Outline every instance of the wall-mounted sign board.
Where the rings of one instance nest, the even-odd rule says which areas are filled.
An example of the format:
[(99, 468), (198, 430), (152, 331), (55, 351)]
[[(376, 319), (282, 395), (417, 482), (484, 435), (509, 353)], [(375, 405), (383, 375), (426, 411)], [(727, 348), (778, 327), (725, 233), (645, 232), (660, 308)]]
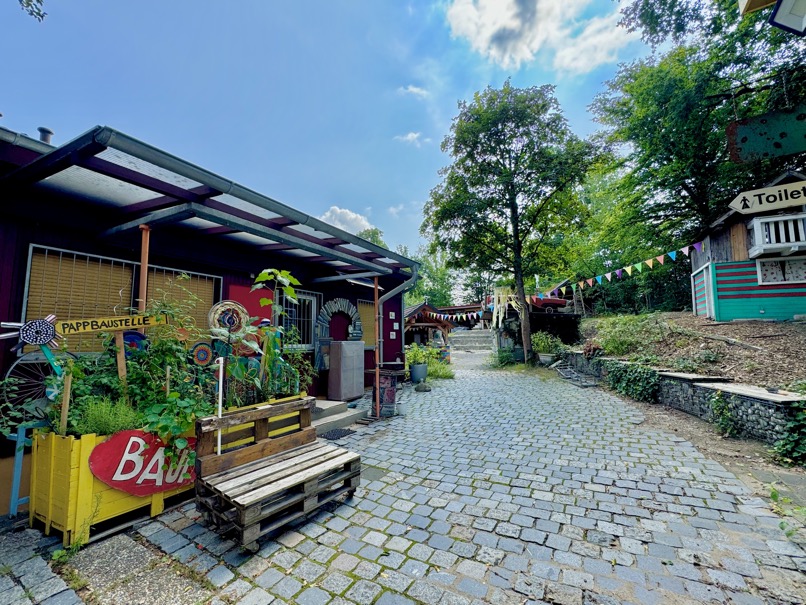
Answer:
[(806, 181), (798, 182), (742, 192), (728, 206), (742, 214), (749, 214), (781, 209), (806, 204)]
[(56, 326), (57, 332), (63, 335), (97, 332), (113, 332), (139, 329), (165, 323), (165, 316), (130, 315), (105, 318), (84, 319), (57, 321)]
[(806, 102), (789, 110), (776, 111), (730, 123), (726, 130), (731, 161), (738, 163), (746, 163), (774, 157), (788, 156), (806, 151)]

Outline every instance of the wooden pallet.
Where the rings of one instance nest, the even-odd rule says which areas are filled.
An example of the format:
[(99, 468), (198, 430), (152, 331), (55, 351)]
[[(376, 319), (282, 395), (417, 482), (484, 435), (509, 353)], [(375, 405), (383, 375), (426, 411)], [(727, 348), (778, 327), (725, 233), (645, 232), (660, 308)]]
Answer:
[[(196, 503), (205, 520), (213, 525), (220, 533), (234, 532), (243, 546), (254, 546), (257, 539), (310, 512), (343, 494), (353, 495), (360, 482), (360, 455), (315, 439), (315, 430), (310, 425), (310, 410), (312, 398), (296, 402), (228, 415), (223, 418), (202, 419), (197, 424), (197, 453)], [(280, 436), (269, 437), (267, 429), (273, 416), (288, 414), (289, 409), (300, 410), (298, 429)], [(235, 432), (240, 439), (220, 455), (208, 452), (220, 426), (239, 427)], [(246, 420), (246, 428), (240, 426)], [(243, 446), (245, 436), (248, 443)]]

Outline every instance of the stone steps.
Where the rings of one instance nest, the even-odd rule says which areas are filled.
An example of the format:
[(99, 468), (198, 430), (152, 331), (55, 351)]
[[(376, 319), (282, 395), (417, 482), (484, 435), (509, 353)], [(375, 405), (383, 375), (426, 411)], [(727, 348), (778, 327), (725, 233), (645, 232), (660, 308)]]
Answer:
[(449, 336), (449, 342), (453, 351), (493, 351), (493, 335), (490, 331), (484, 330), (469, 330), (465, 331), (452, 332)]
[(341, 401), (321, 400), (316, 400), (316, 409), (312, 416), (312, 425), (315, 427), (317, 436), (337, 428), (345, 428), (353, 424), (358, 420), (366, 415), (366, 410), (353, 409), (349, 409), (346, 402)]

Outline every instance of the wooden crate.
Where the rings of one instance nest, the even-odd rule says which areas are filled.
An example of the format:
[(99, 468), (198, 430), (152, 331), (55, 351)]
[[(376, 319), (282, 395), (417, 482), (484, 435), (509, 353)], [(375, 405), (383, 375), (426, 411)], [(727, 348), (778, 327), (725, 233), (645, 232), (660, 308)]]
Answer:
[[(259, 538), (308, 513), (343, 494), (351, 495), (360, 483), (360, 455), (316, 440), (315, 430), (310, 424), (312, 397), (294, 402), (227, 415), (220, 419), (213, 417), (197, 421), (196, 499), (198, 511), (222, 533), (233, 531), (243, 545), (252, 545)], [(299, 411), (298, 431), (272, 437), (270, 429), (274, 417)], [(222, 434), (222, 454), (217, 453), (217, 430), (238, 425), (239, 431), (230, 435)]]

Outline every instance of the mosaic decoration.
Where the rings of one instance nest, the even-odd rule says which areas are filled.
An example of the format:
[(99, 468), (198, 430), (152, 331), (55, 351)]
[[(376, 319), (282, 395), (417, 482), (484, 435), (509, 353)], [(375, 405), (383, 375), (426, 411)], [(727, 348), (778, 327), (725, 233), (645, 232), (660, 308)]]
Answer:
[(56, 316), (52, 314), (43, 319), (38, 319), (27, 322), (1, 322), (0, 327), (5, 328), (16, 328), (16, 331), (0, 335), (0, 339), (19, 338), (20, 342), (16, 346), (11, 349), (15, 351), (20, 349), (27, 344), (32, 345), (47, 346), (56, 350), (59, 346), (59, 340), (63, 337), (56, 330), (55, 326), (56, 320)]
[(198, 367), (208, 367), (214, 360), (214, 354), (212, 348), (208, 343), (200, 342), (194, 345), (191, 349), (192, 360)]

